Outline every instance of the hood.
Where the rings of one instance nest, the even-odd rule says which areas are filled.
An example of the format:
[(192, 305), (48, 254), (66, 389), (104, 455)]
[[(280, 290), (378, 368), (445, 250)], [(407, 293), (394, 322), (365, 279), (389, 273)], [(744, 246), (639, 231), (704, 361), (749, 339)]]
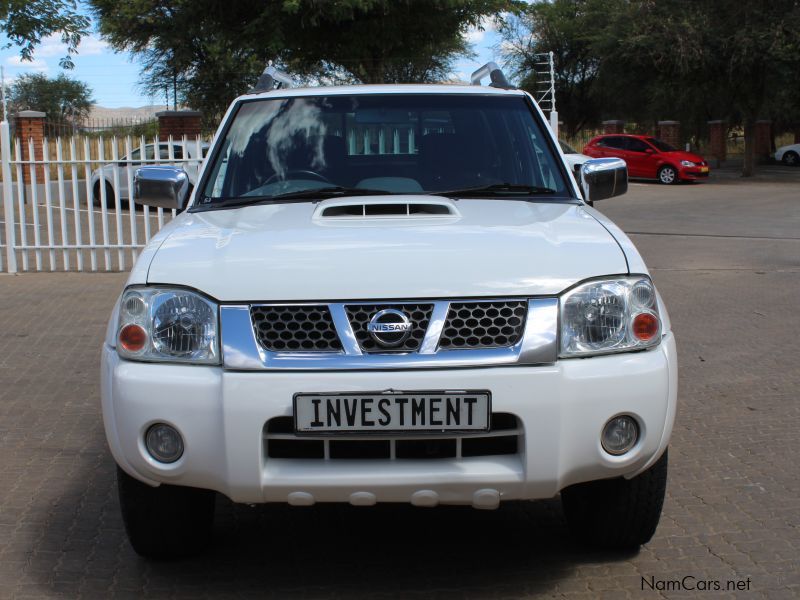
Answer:
[(691, 161), (697, 163), (702, 163), (706, 161), (702, 156), (689, 152), (678, 150), (676, 151), (666, 152), (662, 152), (661, 155), (671, 158), (675, 161), (679, 161), (684, 160)]
[[(147, 282), (190, 286), (223, 301), (341, 300), (538, 295), (555, 294), (580, 280), (598, 275), (627, 273), (627, 261), (615, 238), (580, 205), (547, 201), (531, 202), (516, 200), (452, 200), (427, 196), (376, 196), (303, 203), (276, 204), (182, 214), (171, 224), (170, 233), (155, 254), (149, 268)], [(433, 204), (439, 207), (429, 212), (418, 207)]]

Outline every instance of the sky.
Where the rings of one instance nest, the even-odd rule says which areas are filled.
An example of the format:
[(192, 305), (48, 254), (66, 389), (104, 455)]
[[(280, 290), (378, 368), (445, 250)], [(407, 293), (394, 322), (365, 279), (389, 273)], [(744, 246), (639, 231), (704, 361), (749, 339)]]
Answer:
[[(138, 107), (153, 104), (158, 105), (166, 103), (164, 97), (149, 97), (144, 95), (139, 86), (139, 66), (133, 56), (127, 53), (116, 53), (94, 32), (82, 40), (78, 50), (78, 55), (73, 57), (74, 68), (66, 72), (71, 77), (87, 83), (93, 91), (95, 103), (105, 108)], [(22, 74), (34, 72), (44, 73), (49, 77), (56, 77), (63, 71), (59, 66), (59, 59), (66, 55), (66, 49), (57, 35), (44, 39), (35, 51), (33, 62), (21, 61), (18, 47), (0, 48), (0, 63), (3, 67), (6, 85), (13, 83), (13, 79)], [(466, 81), (474, 70), (491, 60), (501, 63), (494, 48), (498, 45), (498, 37), (491, 24), (487, 22), (483, 30), (473, 29), (466, 35), (476, 54), (475, 59), (461, 60), (455, 63), (454, 76)], [(0, 35), (0, 46), (6, 46), (7, 40)]]

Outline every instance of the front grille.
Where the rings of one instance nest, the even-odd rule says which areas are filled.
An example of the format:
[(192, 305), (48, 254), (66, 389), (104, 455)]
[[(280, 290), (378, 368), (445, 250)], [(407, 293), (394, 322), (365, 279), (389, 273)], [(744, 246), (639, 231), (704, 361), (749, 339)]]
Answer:
[[(419, 349), (428, 327), (433, 309), (433, 304), (404, 304), (352, 304), (345, 307), (353, 331), (362, 350), (366, 352), (413, 352)], [(386, 309), (393, 309), (401, 311), (411, 320), (412, 327), (409, 337), (400, 345), (388, 347), (383, 347), (374, 340), (366, 328), (368, 324), (376, 312)]]
[(438, 346), (444, 349), (473, 349), (507, 347), (515, 345), (521, 339), (527, 311), (527, 300), (513, 301), (457, 302), (451, 303)]
[(329, 309), (326, 305), (264, 305), (251, 307), (251, 319), (257, 340), (264, 349), (275, 352), (290, 351), (334, 352), (343, 350)]
[(506, 413), (491, 413), (491, 431), (465, 435), (431, 434), (418, 435), (410, 434), (397, 437), (378, 436), (374, 434), (361, 435), (353, 434), (311, 439), (295, 436), (292, 417), (275, 417), (267, 422), (264, 432), (265, 455), (271, 459), (308, 459), (327, 460), (350, 459), (377, 459), (388, 460), (411, 459), (457, 459), (482, 456), (513, 455), (521, 452), (523, 428), (516, 416)]

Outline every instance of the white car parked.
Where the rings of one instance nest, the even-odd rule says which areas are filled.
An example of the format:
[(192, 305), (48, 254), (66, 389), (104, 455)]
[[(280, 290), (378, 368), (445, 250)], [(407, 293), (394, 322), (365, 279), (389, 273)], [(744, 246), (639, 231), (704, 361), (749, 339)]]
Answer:
[(143, 250), (112, 313), (102, 351), (102, 406), (106, 435), (118, 468), (119, 497), (126, 530), (136, 552), (154, 558), (199, 552), (210, 539), (216, 492), (238, 503), (280, 502), (300, 507), (331, 501), (366, 506), (398, 501), (421, 507), (458, 504), (493, 510), (502, 501), (560, 497), (574, 534), (591, 544), (609, 548), (635, 548), (651, 539), (659, 520), (667, 478), (667, 452), (678, 398), (676, 349), (668, 315), (639, 253), (623, 231), (589, 204), (627, 190), (626, 165), (617, 159), (589, 160), (581, 170), (582, 190), (576, 185), (535, 100), (523, 91), (509, 88), (495, 66), (477, 72), (490, 75), (494, 86), (384, 85), (268, 89), (240, 97), (229, 107), (191, 198), (186, 173), (170, 167), (141, 167), (134, 182), (137, 203), (186, 210), (161, 230)]
[[(104, 195), (106, 206), (113, 207), (117, 198), (127, 201), (130, 197), (128, 186), (128, 169), (132, 178), (136, 169), (144, 163), (155, 163), (155, 144), (151, 143), (144, 146), (145, 155), (143, 160), (141, 155), (142, 151), (141, 146), (131, 151), (130, 157), (124, 155), (115, 163), (106, 164), (92, 172), (91, 179), (92, 198), (95, 205), (100, 205)], [(159, 160), (169, 164), (171, 160), (177, 164), (183, 164), (191, 186), (196, 183), (199, 170), (199, 165), (208, 152), (209, 146), (208, 142), (201, 142), (199, 156), (197, 143), (193, 141), (187, 141), (185, 149), (183, 142), (172, 142), (172, 156), (170, 157), (169, 143), (163, 142), (159, 143)]]
[(789, 166), (800, 166), (800, 143), (779, 147), (774, 156), (776, 161), (780, 161)]
[(577, 181), (580, 181), (580, 168), (588, 161), (593, 159), (591, 157), (580, 153), (571, 146), (562, 140), (559, 140), (559, 144), (568, 165), (575, 176)]

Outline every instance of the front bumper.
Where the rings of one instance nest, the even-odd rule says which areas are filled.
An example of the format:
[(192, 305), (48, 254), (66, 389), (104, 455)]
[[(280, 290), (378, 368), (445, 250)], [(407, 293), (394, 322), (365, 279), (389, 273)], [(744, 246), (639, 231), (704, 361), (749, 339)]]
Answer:
[(710, 173), (710, 169), (706, 167), (704, 172), (701, 167), (683, 167), (679, 169), (679, 178), (683, 180), (689, 180), (704, 179), (709, 177)]
[[(632, 477), (648, 467), (664, 452), (671, 433), (677, 403), (677, 362), (673, 335), (668, 332), (660, 345), (649, 351), (561, 361), (543, 366), (390, 371), (240, 372), (213, 367), (143, 363), (121, 360), (114, 349), (104, 345), (102, 356), (102, 400), (105, 430), (115, 460), (128, 474), (150, 484), (168, 483), (217, 490), (239, 503), (284, 502), (307, 504), (322, 500), (368, 504), (385, 501), (421, 504), (469, 504), (490, 509), (500, 499), (548, 499), (570, 484), (618, 476)], [(445, 459), (268, 459), (264, 450), (264, 427), (269, 418), (292, 415), (292, 396), (297, 392), (389, 390), (488, 389), (492, 394), (492, 411), (514, 414), (524, 430), (516, 454)], [(176, 463), (163, 464), (151, 459), (143, 444), (144, 431), (154, 422), (168, 422), (184, 435), (185, 453)], [(600, 448), (600, 431), (609, 418), (622, 413), (636, 416), (642, 433), (636, 447), (623, 456), (611, 456)]]

